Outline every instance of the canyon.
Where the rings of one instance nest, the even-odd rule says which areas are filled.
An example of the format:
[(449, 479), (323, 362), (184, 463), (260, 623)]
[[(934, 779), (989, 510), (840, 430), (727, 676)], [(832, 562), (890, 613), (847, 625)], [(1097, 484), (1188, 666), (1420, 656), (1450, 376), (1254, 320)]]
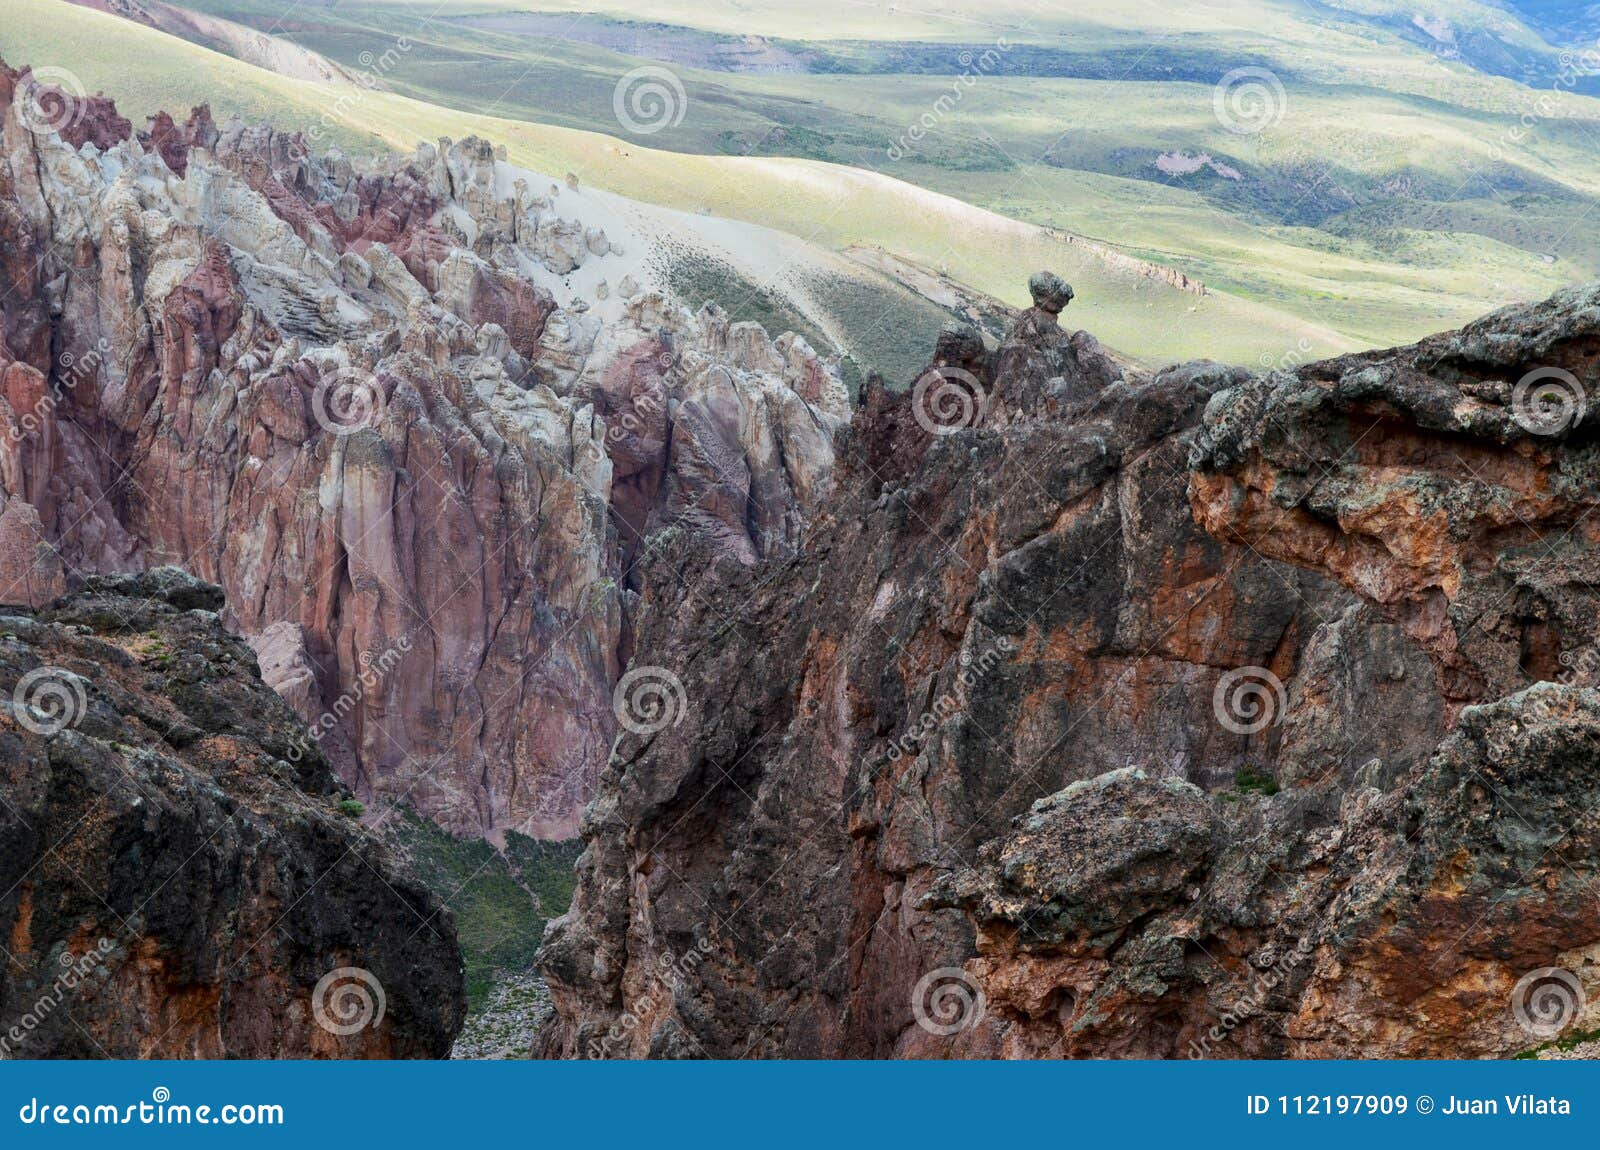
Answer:
[(790, 548), (831, 466), (831, 434), (850, 409), (837, 368), (792, 334), (776, 339), (709, 306), (694, 314), (644, 286), (644, 258), (558, 206), (582, 193), (507, 166), (482, 139), (421, 145), (412, 159), (359, 169), (336, 154), (313, 158), (303, 137), (232, 121), (217, 127), (203, 107), (181, 125), (162, 115), (137, 134), (103, 97), (80, 99), (9, 70), (0, 75), (4, 154), (0, 177), (0, 280), (4, 286), (0, 598), (42, 606), (86, 576), (175, 564), (226, 589), (228, 621), (257, 648), (266, 677), (319, 732), (323, 750), (363, 801), (404, 802), (459, 834), (570, 836), (616, 730), (610, 695), (632, 644), (627, 619), (642, 540), (663, 520), (691, 523), (744, 563)]
[(681, 721), (643, 735), (624, 731), (587, 814), (573, 910), (549, 929), (541, 958), (558, 1014), (540, 1050), (562, 1057), (861, 1058), (1507, 1057), (1541, 1045), (1527, 990), (1567, 984), (1562, 1023), (1591, 1031), (1600, 928), (1600, 698), (1594, 688), (1597, 451), (1592, 404), (1600, 369), (1600, 285), (1570, 291), (1405, 348), (1262, 372), (1198, 362), (1147, 374), (1119, 368), (1085, 335), (1059, 326), (1063, 295), (1046, 275), (997, 350), (949, 331), (927, 374), (969, 398), (873, 390), (836, 444), (834, 483), (803, 553), (763, 573), (719, 563), (686, 535), (651, 556), (635, 658), (682, 681)]
[[(1600, 982), (1600, 707), (1594, 565), (1600, 457), (1591, 409), (1600, 371), (1600, 285), (1574, 289), (1407, 347), (1261, 371), (1200, 361), (1149, 372), (1068, 325), (1072, 287), (1042, 271), (999, 339), (952, 321), (909, 390), (869, 377), (853, 399), (835, 359), (708, 305), (691, 312), (664, 289), (616, 201), (514, 166), (481, 138), (420, 144), (411, 156), (358, 163), (266, 126), (159, 115), (138, 130), (104, 97), (79, 98), (0, 64), (0, 603), (0, 719), (8, 1011), (40, 994), (50, 964), (109, 939), (85, 1026), (40, 1033), (45, 1054), (440, 1057), (461, 1025), (461, 973), (452, 918), (363, 825), (403, 806), (464, 837), (584, 838), (576, 897), (538, 957), (555, 1008), (534, 1052), (552, 1057), (1485, 1057), (1536, 1046), (1511, 1003), (1529, 972), (1561, 967), (1581, 986)], [(351, 1036), (309, 1022), (325, 975), (366, 969), (387, 991), (383, 1020)], [(21, 693), (26, 676), (52, 667), (79, 721), (42, 735)]]

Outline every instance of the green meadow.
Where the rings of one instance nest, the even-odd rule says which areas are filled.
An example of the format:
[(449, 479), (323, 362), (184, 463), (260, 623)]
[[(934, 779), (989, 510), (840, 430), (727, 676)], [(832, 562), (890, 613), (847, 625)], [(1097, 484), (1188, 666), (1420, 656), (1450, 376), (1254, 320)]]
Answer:
[[(376, 90), (343, 97), (334, 85), (296, 83), (151, 31), (118, 25), (121, 42), (139, 33), (138, 67), (94, 50), (114, 18), (52, 0), (19, 0), (0, 33), (0, 52), (13, 61), (66, 62), (136, 113), (208, 100), (217, 111), (290, 124), (330, 120), (326, 134), (348, 149), (409, 148), (417, 139), (477, 132), (506, 143), (514, 161), (655, 204), (778, 227), (830, 252), (877, 248), (988, 297), (1019, 305), (1032, 267), (1055, 267), (1079, 287), (1073, 322), (1147, 363), (1199, 356), (1242, 362), (1402, 342), (1600, 274), (1600, 102), (1568, 85), (1540, 91), (1488, 70), (1483, 60), (1517, 59), (1529, 74), (1554, 67), (1555, 50), (1503, 10), (1466, 2), (1402, 7), (1375, 0), (1311, 10), (1275, 0), (1226, 0), (1194, 10), (1137, 2), (1108, 13), (1089, 3), (941, 3), (935, 12), (830, 0), (802, 7), (770, 0), (708, 5), (656, 0), (601, 6), (553, 1), (344, 2), (292, 11), (260, 0), (189, 0), (183, 5), (274, 33), (361, 72), (404, 36)], [(670, 67), (682, 89), (681, 119), (658, 131), (630, 131), (615, 112), (619, 79), (640, 66)], [(1215, 105), (1218, 79), (1237, 68), (1267, 69), (1277, 81), (1260, 131), (1232, 132)], [(1103, 257), (1103, 250), (1176, 269), (1209, 286), (1206, 297), (1175, 291)], [(766, 34), (760, 59), (792, 70), (727, 71), (753, 28)], [(899, 330), (863, 313), (861, 332)]]

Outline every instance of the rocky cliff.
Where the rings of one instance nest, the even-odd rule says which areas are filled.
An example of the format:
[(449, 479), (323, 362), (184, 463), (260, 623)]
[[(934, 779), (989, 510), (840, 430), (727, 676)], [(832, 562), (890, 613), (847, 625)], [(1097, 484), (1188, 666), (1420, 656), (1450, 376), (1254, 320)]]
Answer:
[(557, 1013), (542, 1052), (570, 1056), (1479, 1056), (1520, 1052), (1546, 1037), (1552, 1000), (1567, 1024), (1597, 1029), (1600, 707), (1594, 578), (1600, 287), (1503, 313), (1414, 347), (1265, 373), (1198, 362), (1144, 375), (1059, 322), (1072, 289), (1044, 274), (998, 345), (951, 325), (910, 392), (869, 386), (854, 413), (836, 367), (805, 344), (647, 290), (647, 258), (614, 206), (510, 165), (481, 139), (420, 145), (411, 158), (358, 164), (266, 127), (159, 116), (138, 131), (103, 97), (75, 97), (0, 65), (0, 603), (0, 724), (8, 966), (0, 998), (38, 1054), (441, 1054), (460, 1023), (460, 974), (447, 918), (351, 820), (360, 799), (412, 806), (458, 833), (584, 834), (577, 898), (541, 952)]
[(871, 393), (838, 444), (834, 491), (801, 552), (756, 571), (719, 558), (695, 535), (669, 531), (648, 562), (635, 665), (676, 686), (674, 721), (623, 733), (585, 818), (578, 896), (541, 953), (558, 1013), (543, 1053), (571, 1057), (1233, 1057), (1502, 1056), (1535, 1046), (1565, 1024), (1592, 1030), (1600, 937), (1600, 697), (1592, 688), (1600, 616), (1594, 590), (1600, 450), (1593, 410), (1600, 377), (1600, 286), (1515, 309), (1413, 347), (1262, 374), (1202, 362), (1137, 376), (1058, 324), (1065, 285), (1037, 276), (1035, 301), (992, 353), (971, 332), (947, 331), (929, 373), (910, 394)]
[(0, 967), (0, 1056), (21, 1058), (444, 1057), (461, 1025), (465, 1003), (453, 919), (434, 897), (398, 868), (381, 842), (350, 817), (348, 798), (292, 711), (260, 679), (252, 649), (220, 625), (221, 590), (171, 568), (140, 575), (91, 578), (80, 592), (39, 609), (0, 607), (0, 934), (6, 960)]
[(63, 91), (0, 65), (0, 599), (41, 605), (93, 575), (175, 564), (225, 588), (227, 621), (254, 644), (269, 682), (296, 706), (340, 775), (367, 801), (405, 802), (459, 833), (570, 835), (618, 728), (612, 693), (632, 649), (630, 617), (645, 535), (670, 522), (704, 535), (713, 551), (744, 564), (792, 550), (832, 463), (832, 430), (848, 416), (849, 400), (836, 368), (791, 334), (776, 339), (709, 306), (696, 314), (638, 285), (647, 253), (610, 237), (577, 191), (510, 167), (481, 139), (421, 145), (410, 159), (357, 165), (337, 154), (313, 157), (300, 135), (213, 120), (203, 107), (181, 124), (162, 114), (137, 133), (106, 99)]

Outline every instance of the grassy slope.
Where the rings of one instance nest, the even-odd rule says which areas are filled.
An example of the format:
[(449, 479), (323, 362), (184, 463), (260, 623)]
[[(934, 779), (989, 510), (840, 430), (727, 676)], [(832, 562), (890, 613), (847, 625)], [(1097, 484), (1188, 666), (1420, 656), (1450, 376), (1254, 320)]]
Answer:
[(542, 842), (509, 832), (503, 854), (483, 840), (456, 840), (431, 823), (403, 810), (386, 823), (385, 834), (409, 860), (415, 875), (447, 904), (454, 913), (465, 964), (469, 1008), (481, 1011), (500, 971), (528, 971), (547, 922), (567, 911), (576, 881), (574, 865), (582, 844)]
[[(1213, 118), (1210, 84), (986, 76), (914, 157), (891, 162), (883, 147), (950, 88), (941, 76), (742, 76), (680, 68), (690, 99), (682, 125), (629, 143), (481, 114), (620, 130), (611, 107), (616, 78), (638, 61), (594, 47), (454, 27), (443, 18), (464, 12), (531, 7), (524, 4), (353, 1), (302, 11), (281, 32), (351, 65), (389, 41), (374, 28), (410, 29), (414, 46), (384, 79), (397, 93), (366, 93), (333, 134), (349, 137), (370, 126), (386, 142), (405, 147), (416, 136), (477, 130), (508, 142), (518, 161), (672, 207), (767, 223), (833, 248), (880, 245), (1011, 303), (1022, 302), (1020, 267), (1053, 265), (1079, 283), (1078, 321), (1116, 345), (1154, 361), (1200, 354), (1243, 361), (1296, 349), (1397, 343), (1600, 273), (1600, 102), (1564, 92), (1508, 147), (1516, 116), (1533, 94), (1507, 81), (1439, 60), (1378, 29), (1321, 22), (1267, 0), (1231, 0), (1168, 20), (1147, 51), (1164, 66), (1204, 50), (1201, 71), (1219, 59), (1267, 60), (1290, 80), (1284, 121), (1263, 136), (1232, 136)], [(857, 6), (791, 27), (764, 5), (695, 9), (698, 26), (784, 28), (796, 35), (892, 35), (973, 41), (1003, 26), (1009, 36), (1111, 50), (1137, 42), (1153, 11), (1147, 2), (1108, 13), (1078, 0), (997, 9), (960, 0), (916, 15)], [(1136, 256), (1179, 267), (1230, 295), (1199, 302), (1118, 273), (1042, 234), (969, 213), (957, 200), (1015, 219), (1095, 237)], [(1154, 165), (1160, 151), (1206, 152), (1245, 176), (1162, 174)], [(1468, 0), (1449, 0), (1455, 29), (1493, 25), (1520, 50), (1520, 24)], [(270, 28), (283, 9), (259, 0), (186, 0), (189, 4)], [(629, 4), (632, 18), (690, 19), (686, 4)], [(301, 87), (283, 119), (332, 103), (330, 93)], [(1393, 21), (1404, 13), (1385, 0), (1353, 0), (1361, 18)], [(779, 157), (791, 153), (879, 170), (888, 180)], [(476, 114), (404, 103), (401, 92), (430, 105), (453, 103)], [(941, 201), (911, 191), (900, 180), (952, 197)], [(248, 93), (259, 72), (229, 90)]]
[[(537, 11), (603, 14), (618, 19), (674, 23), (742, 36), (757, 28), (769, 35), (809, 40), (825, 33), (830, 38), (911, 38), (970, 37), (986, 28), (1018, 30), (1025, 25), (1048, 28), (1060, 20), (1064, 0), (940, 0), (936, 3), (901, 5), (888, 0), (850, 0), (844, 3), (799, 3), (791, 0), (517, 0), (378, 0), (362, 5), (410, 14)], [(1137, 0), (1149, 6), (1153, 0)]]
[[(680, 151), (795, 155), (867, 167), (1018, 219), (1088, 234), (1145, 259), (1175, 265), (1213, 286), (1371, 345), (1400, 342), (1600, 273), (1600, 102), (1564, 91), (1525, 129), (1516, 119), (1538, 94), (1399, 40), (1388, 24), (1426, 39), (1405, 10), (1387, 0), (1351, 0), (1341, 14), (1382, 26), (1312, 19), (1305, 4), (1228, 0), (1197, 13), (1140, 3), (1108, 12), (1080, 0), (1001, 8), (960, 1), (913, 14), (854, 3), (829, 7), (827, 20), (789, 21), (766, 5), (629, 4), (632, 19), (680, 19), (703, 28), (773, 28), (795, 35), (941, 37), (981, 43), (1002, 28), (1009, 38), (1140, 62), (1142, 68), (1210, 76), (1232, 63), (1268, 63), (1286, 78), (1290, 92), (1284, 121), (1263, 136), (1235, 136), (1216, 123), (1210, 83), (1073, 80), (1011, 76), (1014, 60), (983, 80), (910, 159), (891, 161), (884, 147), (951, 88), (940, 76), (728, 75), (678, 67), (690, 99), (683, 123), (639, 142)], [(294, 25), (294, 38), (347, 62), (372, 45), (379, 27), (409, 29), (418, 46), (388, 79), (395, 88), (425, 100), (618, 132), (611, 101), (617, 77), (638, 62), (594, 47), (455, 27), (446, 18), (466, 12), (563, 5), (357, 1)], [(1451, 0), (1422, 10), (1449, 12), (1453, 36), (1493, 27), (1511, 50), (1527, 54), (1542, 42), (1504, 13), (1467, 0)], [(1232, 182), (1210, 171), (1172, 177), (1154, 167), (1160, 151), (1206, 152), (1245, 175)], [(268, 28), (275, 18), (262, 0), (185, 0)], [(592, 28), (601, 16), (571, 17)]]
[(1087, 41), (1099, 48), (1121, 42), (1151, 47), (1193, 37), (1220, 44), (1249, 41), (1274, 43), (1280, 63), (1296, 74), (1349, 78), (1352, 67), (1379, 78), (1384, 85), (1409, 85), (1430, 72), (1427, 56), (1406, 48), (1435, 44), (1414, 18), (1448, 25), (1459, 54), (1477, 63), (1494, 51), (1508, 64), (1515, 60), (1553, 62), (1558, 54), (1512, 14), (1485, 0), (1212, 0), (1200, 5), (1163, 0), (971, 0), (907, 5), (885, 0), (821, 0), (803, 5), (790, 0), (375, 0), (360, 0), (359, 6), (417, 19), (474, 13), (563, 12), (585, 20), (597, 18), (677, 24), (740, 37), (756, 30), (766, 36), (805, 41), (837, 40), (982, 42), (1004, 37), (1010, 42), (1045, 44)]
[[(1315, 11), (1300, 0), (1209, 0), (1204, 4), (1174, 4), (1169, 0), (1126, 0), (1114, 5), (1095, 0), (950, 0), (910, 5), (890, 0), (823, 0), (803, 5), (791, 0), (443, 0), (362, 0), (362, 6), (416, 14), (537, 11), (600, 14), (623, 20), (658, 21), (741, 35), (756, 29), (767, 35), (801, 39), (977, 39), (986, 33), (1010, 38), (1043, 40), (1085, 27), (1143, 33), (1157, 27), (1175, 34), (1257, 26), (1261, 23), (1263, 7), (1301, 20)], [(1421, 12), (1446, 13), (1459, 22), (1465, 13), (1482, 23), (1501, 15), (1496, 8), (1474, 0), (1338, 0), (1326, 6), (1366, 15)]]
[[(1210, 116), (1209, 91), (1187, 84), (1121, 84), (1113, 98), (1140, 112), (1113, 123), (1098, 115), (1108, 85), (1087, 81), (1038, 80), (1023, 84), (998, 81), (963, 126), (1019, 157), (1052, 149), (1052, 163), (958, 172), (935, 164), (906, 163), (893, 169), (904, 178), (972, 200), (1004, 214), (1041, 223), (1070, 217), (1075, 231), (1115, 241), (1128, 251), (1189, 269), (1208, 283), (1314, 317), (1371, 342), (1391, 342), (1459, 322), (1515, 298), (1538, 298), (1570, 282), (1600, 275), (1600, 170), (1586, 134), (1548, 125), (1522, 148), (1515, 165), (1496, 165), (1489, 152), (1504, 125), (1487, 115), (1446, 108), (1429, 109), (1430, 131), (1419, 140), (1415, 97), (1297, 88), (1281, 134), (1229, 138)], [(1154, 167), (1160, 152), (1204, 153), (1244, 174), (1244, 181), (1227, 180), (1211, 171), (1164, 178)], [(895, 78), (855, 86), (851, 99), (867, 104), (892, 86), (921, 87), (920, 78)], [(1047, 100), (1060, 112), (1045, 126), (1031, 110)], [(1541, 258), (1548, 251), (1563, 255), (1558, 265)]]
[(1140, 276), (1108, 271), (1099, 260), (1045, 232), (877, 174), (806, 161), (758, 157), (694, 156), (658, 151), (596, 134), (460, 112), (384, 92), (294, 83), (107, 15), (48, 0), (9, 0), (6, 23), (0, 27), (0, 54), (11, 60), (67, 64), (90, 86), (115, 95), (131, 117), (208, 100), (221, 116), (233, 111), (290, 124), (329, 118), (328, 137), (352, 148), (410, 147), (419, 139), (477, 132), (507, 145), (513, 161), (542, 172), (576, 171), (586, 182), (670, 207), (752, 221), (784, 230), (830, 249), (874, 244), (948, 273), (978, 291), (1014, 303), (1025, 303), (1025, 276), (1032, 269), (1051, 266), (1072, 279), (1080, 291), (1075, 320), (1109, 343), (1154, 362), (1205, 356), (1240, 362), (1302, 346), (1318, 353), (1346, 349), (1355, 342), (1314, 321), (1222, 294), (1201, 298), (1157, 286)]

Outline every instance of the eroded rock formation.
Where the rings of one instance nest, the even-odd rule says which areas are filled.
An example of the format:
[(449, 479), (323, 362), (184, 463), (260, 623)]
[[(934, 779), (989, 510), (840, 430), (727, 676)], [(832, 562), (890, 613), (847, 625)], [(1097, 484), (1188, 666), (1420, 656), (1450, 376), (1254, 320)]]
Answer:
[(874, 390), (839, 444), (834, 489), (805, 554), (765, 573), (717, 560), (702, 538), (672, 532), (649, 563), (636, 662), (682, 682), (679, 721), (623, 735), (586, 817), (578, 896), (541, 954), (559, 1014), (543, 1053), (579, 1057), (913, 1056), (1503, 1056), (1538, 1044), (1511, 997), (1525, 974), (1560, 966), (1595, 999), (1600, 935), (1600, 698), (1591, 687), (1600, 622), (1594, 579), (1600, 287), (1567, 293), (1411, 347), (1263, 375), (1201, 363), (1135, 376), (1056, 322), (1063, 295), (1043, 279), (1007, 341), (991, 354), (955, 330), (941, 338), (935, 375), (982, 391), (962, 427), (944, 425), (926, 387), (904, 396)]
[(338, 771), (365, 800), (403, 801), (460, 833), (570, 835), (615, 734), (611, 693), (632, 646), (628, 621), (643, 537), (673, 521), (707, 534), (715, 551), (746, 563), (792, 550), (832, 465), (831, 435), (850, 410), (836, 367), (791, 334), (775, 339), (710, 307), (695, 315), (653, 291), (591, 307), (562, 277), (598, 260), (621, 282), (646, 252), (623, 254), (601, 229), (569, 217), (481, 139), (420, 146), (412, 159), (359, 166), (336, 154), (313, 158), (301, 136), (231, 121), (218, 127), (203, 107), (182, 124), (160, 115), (138, 136), (104, 99), (80, 100), (0, 66), (0, 599), (41, 605), (91, 575), (175, 564), (225, 587), (229, 622), (259, 646), (270, 676), (312, 726)]
[[(303, 139), (202, 110), (138, 132), (104, 99), (50, 91), (0, 65), (0, 601), (16, 601), (12, 676), (54, 659), (89, 700), (87, 725), (40, 737), (12, 704), (14, 827), (22, 868), (0, 906), (23, 962), (6, 1003), (37, 991), (44, 963), (109, 928), (64, 882), (35, 830), (95, 799), (120, 813), (88, 823), (76, 856), (125, 933), (108, 937), (105, 1011), (86, 1029), (113, 1053), (340, 1053), (304, 1005), (329, 961), (370, 966), (410, 993), (439, 992), (433, 1014), (406, 998), (404, 1015), (347, 1048), (366, 1053), (436, 1053), (459, 1021), (443, 960), (400, 971), (391, 945), (410, 891), (383, 897), (346, 875), (358, 906), (308, 897), (369, 842), (332, 810), (326, 760), (365, 800), (404, 801), (456, 831), (559, 835), (582, 825), (586, 845), (573, 912), (551, 929), (542, 957), (559, 1015), (543, 1053), (584, 1056), (1501, 1056), (1535, 1044), (1510, 1000), (1525, 974), (1561, 966), (1600, 1003), (1595, 424), (1600, 288), (1488, 317), (1463, 331), (1391, 351), (1258, 375), (1196, 362), (1152, 376), (1063, 325), (1070, 286), (1048, 274), (996, 346), (952, 324), (906, 394), (870, 386), (853, 414), (835, 366), (796, 337), (696, 313), (641, 285), (635, 240), (566, 210), (581, 188), (506, 165), (486, 141), (424, 144), (405, 162), (312, 158)], [(316, 739), (262, 695), (211, 591), (139, 574), (174, 563), (224, 588), (229, 627)], [(303, 900), (313, 918), (250, 946), (243, 928)], [(202, 877), (167, 865), (167, 850), (198, 846)], [(184, 921), (162, 899), (167, 886), (198, 903)]]
[(222, 591), (170, 568), (139, 575), (92, 578), (81, 591), (37, 611), (7, 606), (0, 622), (0, 927), (7, 961), (0, 968), (0, 1049), (7, 1058), (444, 1057), (461, 1025), (466, 1005), (453, 916), (400, 869), (382, 842), (338, 808), (348, 797), (315, 747), (303, 748), (303, 722), (260, 680), (251, 649), (221, 626)]

